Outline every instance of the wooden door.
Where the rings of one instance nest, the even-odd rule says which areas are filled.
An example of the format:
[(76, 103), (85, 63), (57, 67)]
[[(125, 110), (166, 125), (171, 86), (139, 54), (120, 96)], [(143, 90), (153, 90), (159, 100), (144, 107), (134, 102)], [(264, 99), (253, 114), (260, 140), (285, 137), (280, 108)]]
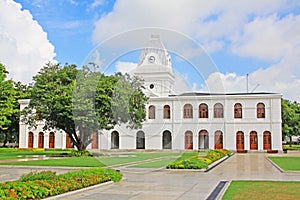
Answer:
[(44, 148), (44, 133), (40, 132), (38, 138), (38, 148)]
[(257, 133), (254, 131), (253, 130), (250, 134), (250, 150), (257, 150), (258, 148), (258, 140)]
[(98, 135), (99, 134), (96, 133), (92, 134), (92, 149), (98, 149)]
[(28, 148), (33, 148), (33, 145), (34, 137), (32, 132), (30, 132), (28, 136)]
[(49, 148), (54, 148), (55, 144), (54, 146), (55, 141), (55, 137), (53, 132), (52, 131), (49, 135)]
[(185, 133), (185, 149), (193, 149), (193, 136), (192, 132), (189, 131)]
[(72, 148), (73, 146), (72, 141), (69, 135), (67, 133), (66, 136), (66, 148)]
[(244, 136), (243, 132), (237, 132), (236, 137), (236, 149), (239, 150), (244, 150)]
[(271, 133), (269, 132), (264, 132), (263, 137), (263, 149), (266, 150), (271, 150)]
[(219, 131), (218, 130), (215, 134), (215, 149), (223, 149), (223, 133)]

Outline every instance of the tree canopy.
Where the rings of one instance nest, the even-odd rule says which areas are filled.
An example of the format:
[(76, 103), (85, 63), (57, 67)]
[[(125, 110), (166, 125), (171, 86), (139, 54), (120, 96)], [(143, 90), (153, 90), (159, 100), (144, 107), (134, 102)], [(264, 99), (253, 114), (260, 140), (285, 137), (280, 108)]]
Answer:
[(282, 99), (282, 132), (283, 138), (288, 137), (291, 145), (292, 141), (292, 136), (295, 136), (300, 135), (300, 104), (297, 102), (292, 102), (288, 100), (284, 99)]
[(31, 113), (37, 113), (39, 119), (45, 120), (46, 124), (44, 128), (60, 129), (65, 131), (71, 138), (74, 145), (80, 150), (84, 150), (92, 139), (91, 135), (102, 129), (112, 129), (117, 124), (126, 123), (130, 128), (139, 128), (145, 119), (145, 103), (147, 99), (142, 91), (142, 81), (135, 77), (132, 78), (128, 75), (118, 74), (107, 76), (99, 72), (94, 72), (84, 69), (90, 69), (86, 66), (79, 70), (75, 65), (66, 65), (62, 67), (58, 64), (53, 64), (49, 63), (41, 69), (39, 73), (33, 78), (35, 82), (32, 89), (31, 101), (27, 110), (26, 109), (28, 123), (34, 126), (36, 116)]

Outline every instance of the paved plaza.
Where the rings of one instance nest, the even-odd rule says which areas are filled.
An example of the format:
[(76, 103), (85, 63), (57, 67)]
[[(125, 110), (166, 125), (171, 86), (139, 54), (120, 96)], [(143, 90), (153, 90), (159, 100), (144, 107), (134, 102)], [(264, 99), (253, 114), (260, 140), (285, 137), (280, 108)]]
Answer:
[[(69, 200), (82, 199), (121, 200), (128, 199), (132, 200), (139, 199), (149, 199), (153, 200), (160, 199), (206, 199), (216, 187), (220, 181), (225, 180), (283, 180), (300, 181), (300, 173), (282, 173), (269, 162), (266, 158), (270, 154), (256, 153), (249, 153), (247, 154), (236, 154), (208, 172), (174, 171), (175, 170), (156, 169), (119, 168), (123, 174), (124, 178), (121, 182), (100, 186), (93, 189), (87, 190), (70, 195), (65, 195), (62, 197), (55, 199), (65, 199)], [(27, 171), (38, 169), (41, 170), (46, 168), (38, 167), (39, 168), (31, 167), (5, 168), (3, 166), (0, 168), (1, 174), (0, 180), (3, 180), (3, 174), (11, 174), (10, 178), (19, 176)], [(55, 169), (60, 173), (71, 170), (67, 168), (50, 168)]]

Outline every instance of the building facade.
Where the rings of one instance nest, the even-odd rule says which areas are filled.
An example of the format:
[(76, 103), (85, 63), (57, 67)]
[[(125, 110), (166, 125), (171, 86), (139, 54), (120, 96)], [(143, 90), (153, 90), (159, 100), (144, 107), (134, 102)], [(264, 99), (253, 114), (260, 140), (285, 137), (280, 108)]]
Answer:
[[(94, 141), (90, 148), (95, 148), (103, 150), (120, 149), (149, 149), (159, 150), (163, 149), (182, 150), (220, 149), (223, 148), (232, 150), (247, 151), (251, 151), (282, 150), (281, 111), (281, 94), (269, 93), (229, 93), (225, 94), (205, 93), (191, 93), (175, 94), (173, 88), (175, 79), (172, 68), (171, 58), (167, 51), (161, 42), (159, 36), (152, 36), (145, 48), (141, 52), (137, 68), (135, 69), (134, 74), (145, 80), (145, 93), (149, 98), (146, 107), (147, 120), (143, 123), (143, 128), (139, 130), (131, 130), (125, 125), (117, 126), (112, 130), (101, 130), (98, 134), (94, 136)], [(35, 130), (30, 130), (20, 121), (20, 147), (28, 148), (33, 147), (38, 147), (43, 139), (45, 148), (51, 148), (53, 144), (49, 141), (54, 141), (54, 148), (65, 148), (69, 140), (63, 131), (49, 131), (45, 133), (44, 139), (39, 135), (41, 131), (39, 127)], [(21, 109), (29, 103), (29, 100), (20, 100)], [(30, 134), (34, 136), (32, 140)]]

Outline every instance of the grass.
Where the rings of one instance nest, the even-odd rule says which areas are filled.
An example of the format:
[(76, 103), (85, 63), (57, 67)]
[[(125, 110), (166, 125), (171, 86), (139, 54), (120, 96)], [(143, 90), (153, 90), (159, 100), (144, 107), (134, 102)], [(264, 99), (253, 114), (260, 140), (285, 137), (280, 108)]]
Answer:
[(300, 171), (300, 157), (269, 157), (269, 159), (273, 161), (275, 163), (282, 169), (288, 171)]
[(299, 199), (300, 182), (284, 181), (232, 181), (230, 185), (226, 191), (222, 199), (225, 200), (249, 200), (253, 199), (260, 200), (282, 200), (280, 199), (290, 200)]
[(30, 161), (14, 162), (1, 162), (0, 165), (9, 165), (28, 166), (60, 166), (79, 167), (101, 167), (105, 165), (102, 163), (97, 159), (93, 157), (71, 157), (69, 158), (52, 159), (46, 160), (34, 160)]
[(167, 165), (175, 160), (174, 158), (165, 158), (167, 159), (163, 159), (158, 161), (149, 162), (135, 165), (129, 167), (132, 168), (162, 168), (167, 166)]
[(67, 150), (55, 149), (48, 150), (38, 149), (28, 149), (26, 150), (22, 149), (6, 148), (0, 148), (0, 160), (16, 159), (23, 158), (32, 157), (38, 155), (55, 156), (63, 154), (68, 154), (72, 151), (68, 149)]
[[(0, 165), (9, 165), (30, 166), (59, 166), (82, 167), (95, 167), (108, 166), (121, 165), (125, 165), (136, 162), (143, 161), (160, 158), (165, 158), (163, 157), (169, 158), (169, 156), (179, 156), (181, 153), (168, 153), (164, 152), (162, 153), (132, 153), (125, 155), (120, 155), (123, 157), (110, 157), (106, 156), (100, 157), (83, 157), (77, 158), (79, 157), (64, 158), (44, 160), (21, 161), (5, 162), (1, 162)], [(156, 166), (166, 165), (165, 163), (167, 159), (163, 159), (162, 161), (157, 161), (157, 163), (153, 163), (153, 168), (156, 164)]]

